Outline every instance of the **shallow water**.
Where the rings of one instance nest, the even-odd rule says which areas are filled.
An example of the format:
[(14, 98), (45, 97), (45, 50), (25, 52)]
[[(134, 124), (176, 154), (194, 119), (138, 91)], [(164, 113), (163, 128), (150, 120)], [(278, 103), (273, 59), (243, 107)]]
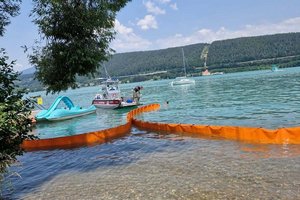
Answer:
[[(15, 189), (6, 193), (6, 197), (28, 199), (300, 199), (300, 145), (256, 145), (233, 141), (201, 137), (191, 137), (171, 134), (159, 133), (132, 128), (131, 132), (127, 136), (106, 144), (67, 150), (60, 150), (31, 152), (19, 157), (19, 162), (10, 169), (19, 173), (23, 177), (10, 177)], [(144, 86), (142, 101), (145, 104), (157, 102), (162, 104), (162, 109), (157, 112), (146, 113), (139, 117), (145, 120), (182, 123), (222, 125), (258, 126), (270, 128), (276, 128), (286, 126), (297, 126), (300, 118), (300, 93), (299, 82), (300, 68), (292, 68), (282, 72), (272, 73), (268, 71), (264, 71), (230, 74), (219, 76), (197, 77), (195, 86), (181, 87), (182, 86), (171, 87), (168, 80), (138, 83)], [(42, 137), (57, 137), (63, 135), (71, 135), (89, 131), (111, 127), (125, 122), (126, 111), (116, 110), (99, 110), (96, 114), (57, 123), (40, 124), (35, 131)], [(88, 106), (97, 90), (97, 86), (65, 92), (77, 105)], [(121, 86), (124, 92), (130, 94), (130, 89), (137, 84), (125, 84)], [(43, 100), (52, 102), (55, 97), (48, 97)], [(169, 101), (168, 106), (164, 101)]]

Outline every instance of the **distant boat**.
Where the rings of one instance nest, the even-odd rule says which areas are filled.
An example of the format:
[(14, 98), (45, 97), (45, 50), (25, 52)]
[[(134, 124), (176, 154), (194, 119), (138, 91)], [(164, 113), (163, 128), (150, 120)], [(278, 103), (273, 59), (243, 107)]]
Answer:
[(225, 73), (223, 72), (215, 72), (211, 73), (211, 75), (223, 75)]
[(176, 77), (174, 81), (172, 81), (171, 85), (184, 85), (191, 84), (195, 84), (195, 80), (187, 78), (188, 77)]
[(216, 75), (222, 75), (225, 73), (223, 72), (212, 72), (214, 73), (209, 72), (207, 68), (206, 67), (205, 71), (202, 71), (201, 75), (203, 76)]
[(172, 86), (176, 85), (180, 85), (195, 84), (195, 80), (190, 78), (187, 78), (186, 72), (186, 68), (185, 59), (183, 48), (182, 48), (183, 64), (184, 74), (186, 74), (182, 77), (176, 77), (175, 80), (174, 79), (171, 83)]
[(271, 71), (274, 72), (284, 71), (282, 69), (278, 69), (280, 68), (276, 65), (272, 65)]

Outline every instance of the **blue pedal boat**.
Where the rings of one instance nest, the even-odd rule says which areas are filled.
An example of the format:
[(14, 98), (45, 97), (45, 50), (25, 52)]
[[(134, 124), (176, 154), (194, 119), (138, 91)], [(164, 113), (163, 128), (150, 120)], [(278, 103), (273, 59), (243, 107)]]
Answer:
[[(78, 117), (89, 114), (94, 113), (96, 110), (96, 106), (92, 105), (88, 108), (83, 108), (79, 106), (75, 106), (71, 100), (68, 97), (64, 96), (60, 96), (56, 98), (56, 99), (52, 104), (47, 110), (41, 110), (34, 118), (38, 121), (48, 120), (49, 121), (56, 121), (68, 119)], [(58, 106), (62, 101), (66, 106), (67, 107), (62, 108), (58, 108)]]

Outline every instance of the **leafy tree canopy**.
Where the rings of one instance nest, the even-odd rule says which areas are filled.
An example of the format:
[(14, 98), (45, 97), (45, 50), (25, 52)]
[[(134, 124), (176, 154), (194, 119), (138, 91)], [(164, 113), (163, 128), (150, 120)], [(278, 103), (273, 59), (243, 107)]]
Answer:
[(29, 118), (30, 111), (29, 109), (30, 107), (29, 102), (22, 101), (22, 97), (24, 93), (24, 90), (16, 90), (17, 86), (16, 87), (15, 83), (19, 74), (13, 71), (14, 61), (10, 63), (7, 63), (8, 58), (5, 53), (4, 49), (0, 49), (0, 184), (3, 180), (3, 175), (6, 171), (8, 166), (16, 160), (16, 156), (22, 155), (23, 151), (20, 146), (25, 139), (33, 139), (34, 137), (28, 134), (31, 128), (31, 121)]
[(232, 39), (217, 41), (214, 42), (210, 45), (208, 55), (208, 65), (219, 65), (231, 63), (244, 62), (255, 60), (272, 58), (290, 56), (300, 55), (300, 33), (285, 33), (283, 34), (278, 34), (261, 36), (251, 37), (247, 37)]
[(10, 17), (14, 17), (14, 16), (18, 15), (19, 7), (19, 3), (22, 1), (20, 0), (0, 0), (0, 36), (3, 36), (5, 30), (5, 26), (9, 24), (10, 22)]
[(37, 69), (36, 78), (44, 84), (47, 88), (47, 92), (53, 93), (68, 89), (69, 87), (76, 88), (76, 75), (95, 75), (100, 62), (107, 61), (113, 50), (108, 47), (114, 37), (115, 31), (113, 30), (116, 13), (131, 0), (39, 0), (33, 0), (34, 6), (32, 13), (35, 17), (34, 22), (38, 25), (40, 34), (47, 41), (43, 47), (36, 47), (30, 57), (30, 61)]
[[(14, 84), (16, 83), (19, 73), (14, 72), (13, 67), (15, 63), (14, 61), (8, 63), (8, 57), (5, 52), (1, 47), (0, 52), (0, 193), (2, 190), (2, 184), (4, 181), (4, 175), (10, 165), (11, 164), (16, 161), (16, 156), (22, 155), (23, 151), (21, 147), (22, 142), (26, 139), (33, 139), (34, 136), (27, 135), (31, 128), (31, 120), (29, 119), (30, 111), (30, 106), (28, 102), (22, 100), (24, 90), (18, 90), (18, 86)], [(10, 23), (10, 17), (15, 17), (18, 13), (21, 0), (0, 0), (0, 36), (3, 36), (5, 31), (5, 26)], [(1, 192), (0, 194), (0, 200), (1, 198)]]

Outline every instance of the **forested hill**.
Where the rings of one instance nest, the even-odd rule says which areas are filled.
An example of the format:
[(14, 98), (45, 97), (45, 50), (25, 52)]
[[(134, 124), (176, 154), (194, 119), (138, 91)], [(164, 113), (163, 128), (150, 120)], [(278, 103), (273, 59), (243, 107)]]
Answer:
[(268, 35), (253, 37), (247, 37), (217, 41), (213, 42), (209, 47), (208, 60), (208, 65), (218, 65), (249, 61), (253, 61), (257, 60), (273, 58), (291, 56), (300, 55), (300, 33), (289, 33), (285, 34)]
[[(285, 34), (280, 34), (240, 38), (216, 41), (211, 44), (201, 43), (179, 47), (157, 50), (114, 54), (108, 63), (104, 63), (110, 76), (120, 78), (124, 81), (143, 81), (149, 79), (172, 78), (183, 75), (183, 66), (181, 50), (183, 47), (187, 64), (187, 75), (199, 76), (204, 67), (204, 59), (207, 52), (207, 67), (212, 72), (217, 71), (230, 72), (245, 71), (261, 69), (270, 69), (271, 64), (277, 64), (281, 67), (287, 67), (300, 66), (300, 33), (287, 33)], [(32, 88), (32, 85), (38, 85), (32, 79), (33, 75), (25, 74), (21, 77), (22, 83), (26, 87)], [(92, 81), (90, 79), (82, 77), (78, 77), (78, 83), (85, 84)], [(166, 71), (168, 72), (149, 76), (145, 76), (140, 74), (153, 73), (151, 72)], [(103, 77), (106, 75), (101, 67), (99, 77)], [(204, 47), (206, 47), (204, 52)]]
[(201, 59), (201, 53), (205, 45), (209, 47), (207, 61), (208, 68), (212, 70), (220, 70), (225, 71), (229, 68), (234, 68), (233, 71), (250, 70), (269, 67), (267, 66), (271, 64), (282, 64), (282, 67), (296, 66), (300, 64), (300, 33), (287, 33), (283, 34), (279, 34), (251, 37), (244, 37), (240, 38), (216, 41), (209, 45), (203, 43), (159, 50), (115, 54), (107, 65), (106, 65), (110, 75), (118, 76), (144, 73), (165, 70), (169, 71), (167, 75), (170, 79), (181, 74), (182, 72), (182, 61), (181, 48), (184, 49), (186, 59), (188, 63), (187, 72), (190, 73), (196, 73), (195, 67), (203, 67), (204, 59)]
[(149, 51), (145, 51), (126, 53), (115, 54), (109, 62), (105, 64), (109, 74), (113, 76), (117, 76), (130, 75), (144, 73), (159, 71), (167, 71), (175, 74), (183, 72), (183, 58), (181, 49), (183, 48), (187, 64), (187, 71), (191, 70), (195, 66), (203, 66), (204, 61), (200, 59), (201, 52), (206, 44), (198, 43), (200, 44), (188, 45), (189, 46), (170, 48), (166, 49)]

